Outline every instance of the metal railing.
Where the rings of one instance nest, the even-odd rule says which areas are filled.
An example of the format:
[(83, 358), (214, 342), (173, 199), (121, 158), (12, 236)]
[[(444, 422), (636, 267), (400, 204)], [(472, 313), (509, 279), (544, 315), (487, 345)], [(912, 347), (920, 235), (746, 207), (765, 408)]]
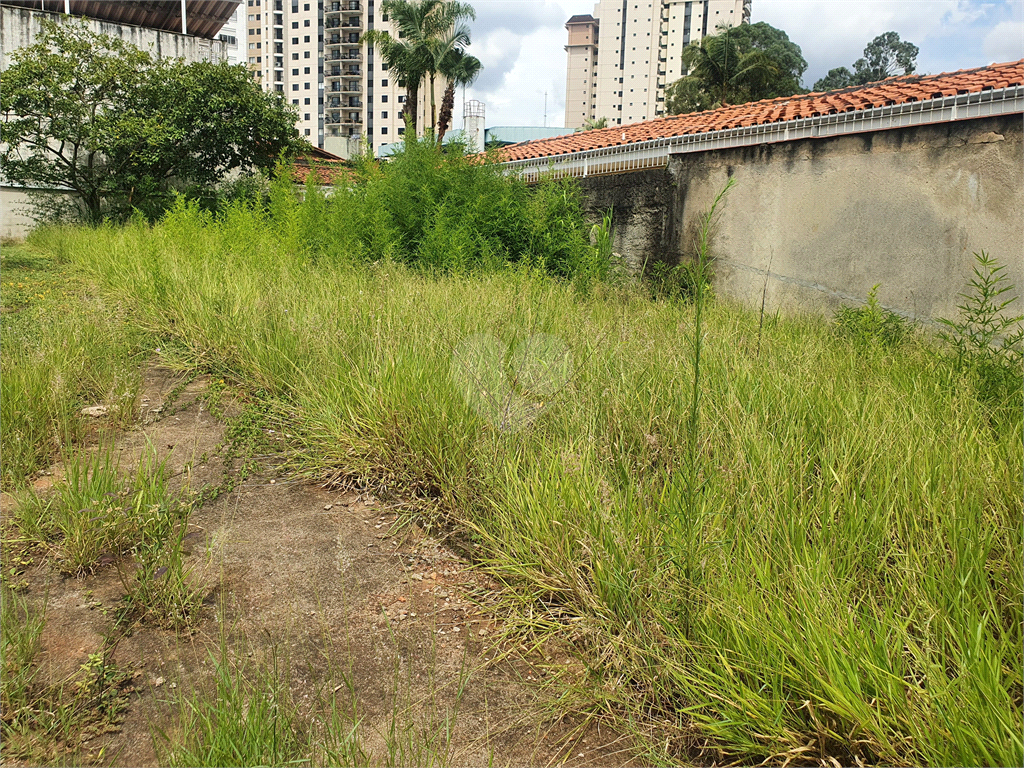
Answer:
[(822, 138), (999, 115), (1024, 113), (1024, 85), (861, 110), (857, 110), (746, 127), (680, 135), (551, 156), (509, 161), (503, 164), (509, 173), (518, 174), (528, 181), (536, 181), (543, 175), (582, 177), (622, 173), (667, 166), (671, 155), (780, 142), (809, 138)]

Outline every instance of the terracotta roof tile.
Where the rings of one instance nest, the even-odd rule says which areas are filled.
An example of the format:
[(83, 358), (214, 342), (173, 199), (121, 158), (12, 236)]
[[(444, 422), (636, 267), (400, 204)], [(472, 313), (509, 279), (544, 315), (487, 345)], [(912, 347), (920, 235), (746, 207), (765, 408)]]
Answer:
[(737, 128), (908, 103), (935, 98), (1024, 85), (1024, 60), (966, 70), (929, 76), (914, 75), (890, 78), (880, 82), (833, 91), (804, 94), (721, 108), (716, 110), (653, 119), (637, 123), (576, 133), (507, 146), (502, 150), (505, 160), (537, 158), (664, 138)]

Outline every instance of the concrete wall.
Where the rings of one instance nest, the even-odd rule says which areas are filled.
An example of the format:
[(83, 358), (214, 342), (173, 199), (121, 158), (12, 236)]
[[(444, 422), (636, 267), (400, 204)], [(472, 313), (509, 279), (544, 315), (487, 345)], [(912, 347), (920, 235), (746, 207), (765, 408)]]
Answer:
[(816, 139), (672, 156), (668, 169), (583, 180), (592, 214), (615, 205), (615, 246), (633, 266), (649, 259), (675, 263), (692, 253), (697, 221), (732, 176), (736, 181), (719, 218), (712, 241), (716, 290), (751, 306), (760, 306), (768, 267), (767, 307), (771, 310), (829, 312), (844, 303), (862, 302), (877, 282), (880, 303), (897, 312), (920, 320), (957, 316), (957, 297), (972, 275), (973, 253), (984, 249), (1004, 264), (1019, 296), (1024, 289), (1024, 132), (1020, 115), (893, 130), (828, 139)]
[[(219, 40), (206, 39), (164, 31), (91, 19), (86, 19), (91, 31), (122, 39), (148, 52), (156, 58), (181, 57), (187, 61), (219, 61), (227, 58), (227, 44)], [(43, 19), (68, 19), (63, 14), (49, 13), (22, 7), (0, 6), (0, 71), (9, 67), (11, 53), (19, 48), (33, 44), (40, 33)]]

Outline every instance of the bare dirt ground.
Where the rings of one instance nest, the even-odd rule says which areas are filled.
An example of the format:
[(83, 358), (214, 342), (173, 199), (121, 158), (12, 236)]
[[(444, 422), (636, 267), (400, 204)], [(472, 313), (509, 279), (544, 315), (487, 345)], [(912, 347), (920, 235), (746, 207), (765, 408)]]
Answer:
[[(52, 680), (69, 675), (107, 643), (116, 643), (112, 657), (119, 667), (133, 671), (129, 710), (119, 730), (89, 739), (79, 761), (115, 765), (157, 765), (152, 734), (159, 728), (174, 737), (174, 697), (208, 682), (224, 646), (236, 658), (267, 659), (272, 651), (287, 669), (293, 696), (301, 705), (316, 690), (351, 692), (351, 704), (363, 724), (363, 746), (374, 763), (386, 759), (385, 737), (392, 723), (414, 724), (425, 733), (451, 728), (448, 756), (452, 765), (629, 765), (627, 743), (598, 726), (552, 718), (546, 706), (559, 687), (551, 677), (576, 675), (564, 654), (544, 650), (525, 653), (505, 641), (491, 611), (497, 585), (413, 523), (399, 527), (395, 508), (366, 494), (330, 490), (268, 473), (252, 477), (192, 512), (188, 524), (189, 562), (208, 593), (198, 628), (188, 636), (144, 626), (115, 640), (112, 613), (124, 590), (113, 566), (81, 579), (63, 578), (43, 562), (24, 574), (30, 597), (47, 603), (41, 664)], [(149, 449), (165, 460), (174, 490), (189, 494), (222, 484), (233, 470), (222, 462), (226, 426), (211, 414), (203, 397), (209, 382), (201, 378), (186, 384), (170, 369), (155, 367), (146, 372), (139, 428), (119, 438), (122, 466), (130, 465)]]

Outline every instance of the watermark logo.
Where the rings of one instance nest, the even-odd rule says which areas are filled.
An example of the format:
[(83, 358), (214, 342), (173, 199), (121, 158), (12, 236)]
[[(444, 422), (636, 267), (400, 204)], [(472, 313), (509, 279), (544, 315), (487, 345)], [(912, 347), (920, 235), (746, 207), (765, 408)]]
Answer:
[(451, 362), (452, 377), (456, 385), (476, 413), (503, 432), (515, 432), (529, 426), (549, 407), (556, 396), (568, 383), (573, 373), (573, 353), (559, 337), (538, 333), (529, 336), (511, 347), (491, 334), (478, 334), (467, 337), (454, 350)]

